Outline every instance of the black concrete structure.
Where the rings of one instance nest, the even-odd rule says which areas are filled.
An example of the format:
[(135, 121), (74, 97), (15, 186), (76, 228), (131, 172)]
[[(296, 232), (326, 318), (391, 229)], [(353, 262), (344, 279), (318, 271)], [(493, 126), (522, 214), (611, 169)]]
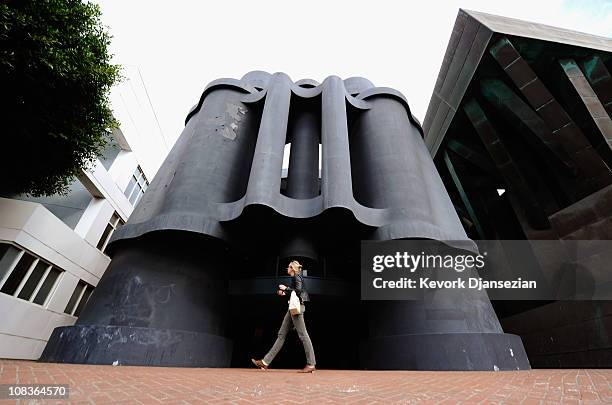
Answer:
[[(321, 367), (385, 369), (467, 370), (524, 369), (530, 368), (519, 337), (504, 334), (486, 293), (439, 292), (419, 302), (360, 302), (360, 241), (416, 238), (451, 241), (454, 248), (475, 249), (474, 243), (467, 237), (425, 145), (421, 126), (411, 113), (405, 97), (394, 89), (376, 87), (366, 79), (329, 77), (320, 84), (312, 80), (293, 81), (283, 73), (250, 72), (240, 80), (222, 79), (209, 83), (196, 107), (188, 114), (185, 129), (127, 224), (115, 233), (109, 248), (114, 259), (75, 325), (55, 330), (41, 358), (46, 361), (106, 364), (110, 363), (173, 366), (246, 366), (250, 357), (260, 355), (271, 344), (287, 305), (274, 294), (290, 258), (303, 261), (312, 302), (308, 304), (307, 321)], [(301, 355), (291, 356), (281, 353), (274, 366), (302, 367)], [(287, 144), (291, 144), (287, 179), (282, 176), (283, 154)], [(287, 352), (302, 350), (289, 342)]]
[[(424, 122), (425, 141), (466, 230), (471, 239), (518, 239), (558, 241), (558, 248), (551, 251), (534, 250), (532, 254), (552, 286), (563, 270), (563, 263), (570, 262), (566, 240), (612, 240), (612, 75), (612, 40), (557, 28), (460, 9)], [(532, 365), (536, 367), (609, 367), (612, 363), (611, 323), (612, 305), (609, 301), (569, 301), (539, 302), (493, 302), (505, 331), (521, 335)], [(600, 274), (609, 274), (612, 250), (592, 251), (575, 264), (587, 263)]]

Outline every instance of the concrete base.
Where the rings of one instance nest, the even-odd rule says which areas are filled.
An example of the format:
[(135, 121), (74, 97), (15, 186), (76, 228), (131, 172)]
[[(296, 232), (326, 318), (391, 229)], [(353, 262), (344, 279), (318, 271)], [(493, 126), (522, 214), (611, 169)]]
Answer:
[(529, 362), (520, 338), (516, 335), (501, 333), (437, 333), (433, 334), (411, 334), (376, 337), (363, 341), (360, 348), (360, 364), (363, 369), (410, 370), (442, 370), (446, 371), (455, 370), (530, 370)]
[(143, 328), (137, 327), (97, 326), (76, 325), (56, 328), (52, 334), (40, 360), (46, 362), (101, 364), (112, 364), (116, 362), (120, 365), (199, 367), (229, 367), (232, 353), (232, 341), (217, 335), (179, 330)]

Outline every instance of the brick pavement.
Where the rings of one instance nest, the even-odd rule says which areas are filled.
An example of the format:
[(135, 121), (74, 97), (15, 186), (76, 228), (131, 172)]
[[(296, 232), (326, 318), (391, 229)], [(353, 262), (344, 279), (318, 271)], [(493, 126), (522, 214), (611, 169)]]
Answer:
[[(313, 375), (299, 374), (294, 370), (223, 369), (171, 368), (55, 364), (24, 361), (0, 360), (0, 384), (13, 383), (66, 383), (70, 385), (70, 402), (77, 404), (102, 403), (125, 404), (206, 404), (304, 403), (405, 404), (452, 404), (456, 403), (517, 404), (585, 404), (612, 403), (612, 370), (542, 370), (499, 372), (459, 372), (319, 370)], [(41, 402), (23, 400), (24, 404)], [(6, 403), (16, 401), (0, 401)]]

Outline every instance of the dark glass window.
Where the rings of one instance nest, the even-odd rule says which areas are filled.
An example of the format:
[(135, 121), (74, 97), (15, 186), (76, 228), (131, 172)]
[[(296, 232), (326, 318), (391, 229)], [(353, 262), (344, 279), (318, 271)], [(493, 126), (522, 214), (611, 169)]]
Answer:
[(106, 245), (107, 240), (109, 239), (114, 228), (111, 224), (107, 224), (107, 225), (97, 246), (98, 250), (103, 250)]
[(0, 291), (6, 294), (14, 295), (20, 284), (25, 277), (29, 269), (36, 259), (35, 257), (25, 252), (21, 258), (2, 287)]
[(11, 246), (7, 244), (1, 243), (0, 244), (0, 259), (2, 259), (5, 255), (8, 250)]
[(29, 300), (49, 267), (47, 263), (39, 260), (28, 278), (25, 284), (19, 293), (18, 297), (25, 300)]
[(11, 270), (16, 259), (18, 258), (22, 251), (11, 245), (10, 244), (0, 243), (0, 283)]
[(80, 316), (80, 314), (92, 293), (94, 288), (90, 285), (87, 285), (87, 286), (83, 295), (77, 306), (77, 307), (74, 313), (74, 316)]
[(148, 187), (149, 183), (140, 166), (137, 167), (124, 193), (132, 205), (136, 205)]
[(62, 271), (56, 268), (52, 267), (35, 297), (33, 302), (37, 304), (43, 305), (52, 292), (53, 289)]
[(136, 179), (133, 175), (125, 191), (125, 194), (128, 199), (132, 192), (137, 180)]
[(83, 281), (79, 281), (66, 307), (64, 312), (68, 314), (72, 314), (84, 289), (85, 289), (87, 284)]
[(119, 226), (124, 224), (124, 222), (119, 216), (116, 212), (115, 212), (109, 221), (96, 247), (103, 252), (104, 252), (107, 245), (113, 233)]
[(135, 205), (137, 200), (140, 193), (140, 189), (137, 187), (132, 194), (129, 199), (129, 202), (133, 205)]
[[(19, 292), (18, 298), (43, 305), (52, 292), (57, 281), (63, 270), (53, 267), (48, 263), (12, 245), (0, 243), (0, 283), (5, 276), (6, 279), (0, 291), (7, 294), (14, 296), (23, 282), (23, 286)], [(17, 262), (13, 268), (15, 261)]]

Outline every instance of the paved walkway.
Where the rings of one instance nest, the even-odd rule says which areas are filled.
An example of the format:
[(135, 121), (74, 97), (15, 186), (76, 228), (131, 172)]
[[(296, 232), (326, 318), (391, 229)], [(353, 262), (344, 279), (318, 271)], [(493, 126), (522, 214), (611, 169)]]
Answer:
[[(70, 403), (157, 404), (215, 404), (294, 403), (413, 404), (495, 403), (500, 404), (585, 404), (612, 403), (612, 370), (545, 370), (498, 372), (443, 372), (319, 370), (314, 375), (300, 374), (293, 370), (221, 369), (200, 369), (54, 364), (23, 361), (0, 360), (0, 384), (15, 383), (45, 383), (70, 384)], [(43, 402), (22, 400), (23, 404)], [(66, 403), (59, 401), (46, 401), (43, 403)], [(0, 401), (0, 403), (15, 403), (15, 401)]]

